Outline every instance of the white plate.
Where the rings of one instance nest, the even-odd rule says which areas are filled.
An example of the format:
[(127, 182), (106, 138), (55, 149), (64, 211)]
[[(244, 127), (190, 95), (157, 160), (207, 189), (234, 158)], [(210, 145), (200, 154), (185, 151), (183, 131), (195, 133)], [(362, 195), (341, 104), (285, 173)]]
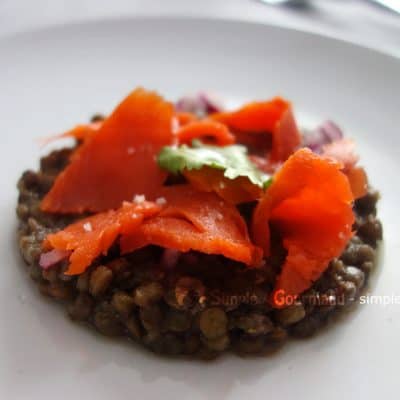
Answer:
[(64, 130), (98, 111), (106, 112), (131, 89), (138, 85), (156, 89), (172, 98), (190, 90), (211, 89), (232, 99), (255, 99), (280, 94), (292, 99), (299, 112), (314, 120), (332, 118), (345, 128), (347, 134), (356, 138), (372, 183), (381, 190), (383, 198), (379, 212), (385, 227), (383, 269), (372, 292), (378, 295), (399, 295), (400, 269), (398, 263), (400, 248), (399, 185), (400, 115), (400, 60), (364, 48), (306, 33), (255, 24), (206, 20), (162, 19), (138, 19), (75, 25), (23, 34), (0, 41), (1, 210), (0, 349), (0, 399), (104, 399), (115, 398), (174, 399), (178, 398), (203, 399), (281, 399), (394, 398), (398, 388), (398, 361), (400, 357), (400, 305), (377, 306), (361, 306), (349, 316), (311, 340), (291, 343), (275, 356), (268, 359), (243, 359), (229, 355), (211, 363), (165, 360), (124, 342), (108, 340), (79, 325), (72, 324), (57, 305), (39, 296), (26, 274), (15, 244), (15, 223), (16, 181), (25, 168), (36, 166), (39, 153), (35, 138)]

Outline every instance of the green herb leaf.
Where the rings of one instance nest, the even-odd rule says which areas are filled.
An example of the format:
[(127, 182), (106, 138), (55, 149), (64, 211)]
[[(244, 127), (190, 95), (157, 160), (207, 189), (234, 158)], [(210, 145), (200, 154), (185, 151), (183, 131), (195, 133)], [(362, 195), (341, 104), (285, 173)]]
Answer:
[(180, 173), (186, 170), (198, 170), (206, 166), (224, 171), (224, 176), (233, 180), (239, 177), (246, 177), (254, 184), (264, 189), (268, 187), (272, 181), (272, 178), (258, 169), (250, 160), (247, 155), (247, 150), (245, 146), (239, 145), (232, 145), (222, 147), (202, 144), (200, 141), (193, 141), (192, 147), (185, 145), (177, 147), (167, 146), (162, 149), (158, 157), (158, 163), (160, 167), (174, 174)]

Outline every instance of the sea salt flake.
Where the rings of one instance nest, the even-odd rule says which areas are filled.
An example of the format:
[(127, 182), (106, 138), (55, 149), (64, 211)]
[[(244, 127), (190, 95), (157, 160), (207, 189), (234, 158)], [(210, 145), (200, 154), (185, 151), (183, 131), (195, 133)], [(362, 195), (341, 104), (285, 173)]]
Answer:
[(90, 222), (86, 222), (85, 224), (84, 222), (83, 229), (87, 232), (91, 232), (92, 230), (92, 226)]
[(144, 194), (140, 194), (142, 195), (135, 195), (133, 199), (133, 202), (137, 204), (139, 204), (143, 203), (146, 199)]
[(167, 201), (164, 197), (161, 197), (157, 198), (155, 202), (156, 202), (156, 204), (161, 206), (166, 204), (167, 202)]
[(218, 212), (217, 214), (216, 212), (216, 220), (221, 221), (223, 220), (223, 215), (222, 214)]

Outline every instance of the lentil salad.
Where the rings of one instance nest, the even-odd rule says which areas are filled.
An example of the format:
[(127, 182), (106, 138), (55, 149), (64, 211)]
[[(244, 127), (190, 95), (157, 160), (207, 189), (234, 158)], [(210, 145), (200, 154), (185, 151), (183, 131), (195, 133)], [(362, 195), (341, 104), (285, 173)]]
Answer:
[[(117, 207), (114, 196), (106, 206), (88, 197), (84, 203), (69, 203), (66, 209), (59, 201), (55, 210), (51, 208), (51, 192), (82, 151), (108, 120), (96, 117), (94, 122), (69, 132), (78, 141), (75, 147), (52, 152), (42, 159), (38, 171), (26, 171), (20, 179), (17, 212), (20, 223), (18, 231), (20, 248), (31, 275), (42, 293), (64, 303), (71, 318), (77, 321), (86, 321), (107, 336), (127, 336), (156, 352), (171, 355), (186, 354), (203, 358), (212, 358), (230, 349), (242, 354), (264, 354), (279, 348), (289, 336), (311, 336), (337, 312), (346, 308), (356, 300), (374, 267), (376, 248), (382, 237), (382, 227), (376, 216), (376, 204), (380, 195), (368, 186), (349, 145), (329, 122), (306, 136), (295, 127), (290, 105), (281, 99), (227, 113), (203, 95), (194, 108), (188, 108), (184, 99), (177, 103), (175, 111), (167, 110), (178, 121), (184, 140), (171, 144), (166, 140), (154, 150), (142, 152), (136, 143), (124, 149), (131, 156), (140, 153), (158, 156), (158, 163), (152, 164), (154, 175), (166, 189), (144, 195), (147, 183), (139, 189), (133, 183), (134, 196), (123, 194), (123, 201), (133, 200), (129, 215), (142, 213), (146, 201), (153, 202), (140, 217), (141, 233), (129, 220), (129, 232), (125, 225), (125, 213), (116, 211), (110, 220), (113, 224), (118, 214), (118, 229), (105, 250), (95, 253), (80, 270), (71, 270), (71, 255), (81, 248), (72, 245), (68, 235), (67, 248), (53, 247), (59, 233), (71, 232), (71, 226), (81, 223), (79, 242), (90, 234), (95, 235), (97, 227), (92, 218)], [(277, 212), (268, 224), (268, 248), (264, 247), (265, 225), (261, 228), (261, 239), (257, 239), (256, 229), (252, 228), (254, 215), (267, 216), (260, 205), (268, 195), (277, 191), (279, 179), (288, 171), (288, 157), (297, 170), (303, 162), (313, 162), (314, 170), (321, 165), (329, 178), (333, 175), (354, 197), (351, 202), (341, 201), (338, 213), (351, 210), (352, 233), (343, 233), (347, 216), (337, 236), (344, 235), (335, 246), (335, 255), (326, 259), (318, 252), (311, 261), (317, 270), (301, 281), (294, 276), (279, 280), (292, 248), (284, 241), (287, 230)], [(198, 195), (210, 205), (217, 199), (214, 223), (224, 222), (218, 232), (199, 236), (183, 245), (181, 237), (168, 227), (168, 235), (162, 236), (160, 228), (178, 208), (188, 215)], [(175, 186), (188, 197), (196, 189), (189, 206), (174, 198)], [(335, 156), (340, 165), (336, 171), (324, 161), (324, 152)], [(227, 235), (236, 235), (234, 241), (221, 244), (220, 231)], [(300, 157), (296, 156), (297, 149), (305, 146), (313, 149)], [(270, 298), (273, 293), (277, 294), (277, 281), (286, 296)], [(273, 112), (279, 116), (263, 118), (255, 122), (259, 116)], [(254, 135), (252, 129), (261, 129), (269, 134)], [(226, 228), (225, 221), (230, 218), (234, 228)], [(134, 169), (127, 185), (138, 173)], [(304, 179), (314, 183), (315, 179), (304, 175)], [(355, 177), (354, 185), (346, 183)], [(306, 141), (313, 135), (312, 144)]]

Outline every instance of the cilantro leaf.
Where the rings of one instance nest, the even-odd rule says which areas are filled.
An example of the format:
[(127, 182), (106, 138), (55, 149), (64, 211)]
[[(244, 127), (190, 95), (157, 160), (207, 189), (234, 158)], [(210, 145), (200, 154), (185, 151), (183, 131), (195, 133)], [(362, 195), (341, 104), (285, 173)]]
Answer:
[(239, 145), (233, 145), (221, 147), (203, 144), (199, 141), (194, 140), (191, 147), (186, 145), (182, 145), (178, 147), (170, 146), (165, 146), (161, 151), (158, 157), (158, 163), (160, 167), (172, 173), (176, 174), (180, 173), (184, 170), (198, 170), (206, 166), (224, 171), (224, 176), (229, 179), (233, 180), (239, 177), (246, 177), (254, 184), (264, 189), (270, 185), (272, 178), (258, 169), (250, 160), (247, 155), (247, 150), (245, 146)]

